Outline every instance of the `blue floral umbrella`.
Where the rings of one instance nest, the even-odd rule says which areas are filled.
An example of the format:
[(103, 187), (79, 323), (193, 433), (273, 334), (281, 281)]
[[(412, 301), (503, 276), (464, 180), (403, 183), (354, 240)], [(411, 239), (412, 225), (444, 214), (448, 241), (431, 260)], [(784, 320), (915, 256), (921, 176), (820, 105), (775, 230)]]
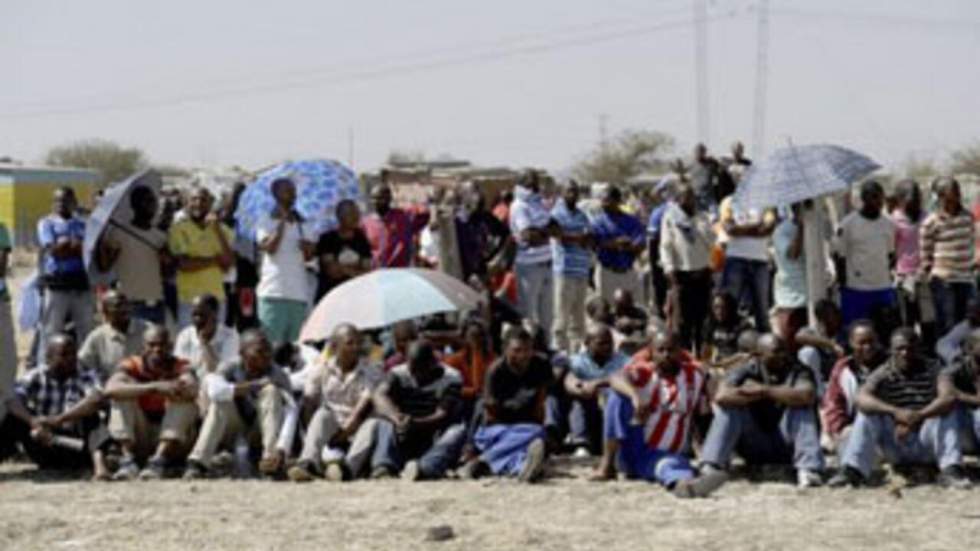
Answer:
[(293, 180), (297, 190), (296, 209), (315, 229), (318, 234), (336, 227), (335, 207), (341, 200), (350, 199), (360, 202), (362, 198), (357, 177), (351, 169), (336, 161), (319, 159), (283, 162), (263, 172), (247, 187), (240, 200), (236, 213), (236, 230), (240, 236), (254, 241), (256, 227), (259, 220), (271, 214), (275, 207), (275, 200), (271, 191), (271, 182), (284, 177)]

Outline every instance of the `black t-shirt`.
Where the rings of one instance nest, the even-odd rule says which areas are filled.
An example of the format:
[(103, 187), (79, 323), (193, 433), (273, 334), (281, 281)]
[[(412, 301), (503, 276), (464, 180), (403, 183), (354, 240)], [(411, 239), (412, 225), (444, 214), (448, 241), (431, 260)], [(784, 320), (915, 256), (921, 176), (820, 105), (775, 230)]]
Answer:
[(961, 356), (956, 359), (950, 367), (943, 369), (942, 374), (950, 378), (955, 388), (961, 392), (973, 395), (977, 394), (977, 381), (980, 376), (977, 369), (968, 359)]
[(542, 404), (547, 391), (554, 382), (554, 373), (549, 362), (544, 356), (535, 355), (524, 373), (519, 375), (507, 365), (506, 358), (500, 358), (491, 367), (488, 373), (485, 389), (487, 399), (492, 403), (496, 422), (507, 424), (528, 423), (539, 424), (543, 422), (542, 413)]
[[(792, 364), (781, 372), (769, 372), (759, 360), (754, 360), (732, 370), (726, 377), (727, 382), (734, 387), (739, 387), (749, 381), (764, 385), (802, 389), (815, 387), (812, 371), (792, 357)], [(758, 424), (766, 430), (774, 430), (779, 424), (787, 406), (770, 400), (759, 400), (749, 405), (749, 410)]]
[(389, 397), (402, 413), (415, 417), (425, 417), (433, 414), (440, 406), (449, 413), (449, 419), (455, 419), (459, 412), (461, 397), (462, 379), (458, 372), (450, 368), (438, 366), (438, 376), (423, 386), (412, 375), (408, 365), (403, 364), (390, 371), (387, 375), (387, 382), (389, 389)]
[[(366, 235), (358, 228), (350, 238), (345, 238), (336, 230), (329, 231), (321, 235), (316, 245), (316, 254), (318, 258), (324, 255), (330, 255), (339, 263), (343, 265), (356, 265), (365, 261), (370, 262), (372, 257), (371, 247)], [(319, 276), (319, 282), (317, 296), (317, 300), (338, 285), (347, 280), (343, 278), (337, 279), (330, 278), (328, 274), (321, 272)]]

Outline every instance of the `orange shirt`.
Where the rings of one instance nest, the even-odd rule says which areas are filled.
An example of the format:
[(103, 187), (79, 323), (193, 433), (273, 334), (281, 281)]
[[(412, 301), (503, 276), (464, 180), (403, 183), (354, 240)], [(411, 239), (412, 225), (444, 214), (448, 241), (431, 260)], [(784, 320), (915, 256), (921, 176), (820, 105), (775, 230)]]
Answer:
[[(120, 362), (119, 369), (134, 379), (142, 383), (160, 381), (174, 381), (189, 371), (189, 363), (183, 359), (173, 358), (173, 364), (170, 370), (162, 371), (154, 370), (145, 365), (142, 356), (132, 356)], [(138, 401), (141, 409), (147, 413), (162, 416), (166, 410), (166, 397), (157, 393), (148, 393), (139, 397)]]
[(463, 379), (462, 395), (464, 399), (474, 399), (482, 393), (487, 370), (497, 357), (490, 351), (485, 355), (478, 350), (471, 354), (469, 349), (464, 349), (445, 358), (444, 363), (460, 372)]

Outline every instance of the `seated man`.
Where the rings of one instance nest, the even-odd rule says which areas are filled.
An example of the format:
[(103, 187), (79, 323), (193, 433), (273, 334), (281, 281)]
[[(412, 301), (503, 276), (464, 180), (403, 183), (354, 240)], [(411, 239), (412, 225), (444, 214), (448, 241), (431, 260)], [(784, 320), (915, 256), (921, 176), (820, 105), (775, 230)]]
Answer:
[[(198, 391), (198, 382), (186, 362), (173, 357), (170, 335), (167, 328), (151, 324), (143, 335), (144, 349), (141, 355), (124, 359), (109, 379), (104, 394), (111, 402), (109, 429), (111, 435), (121, 446), (123, 455), (113, 479), (121, 480), (162, 478), (167, 467), (183, 460), (192, 441), (192, 432), (198, 415), (195, 401)], [(148, 457), (145, 468), (139, 472), (138, 460)]]
[(401, 472), (403, 478), (411, 481), (442, 478), (447, 470), (456, 464), (466, 437), (465, 424), (460, 420), (462, 378), (457, 371), (439, 363), (432, 345), (425, 340), (412, 342), (408, 349), (408, 363), (393, 368), (373, 396), (373, 404), (378, 417), (375, 448), (372, 458), (372, 478), (386, 478)]
[(384, 370), (387, 372), (399, 365), (406, 363), (408, 350), (409, 346), (419, 338), (419, 333), (418, 328), (414, 321), (408, 320), (393, 324), (391, 331), (392, 348), (389, 355), (386, 356), (384, 363)]
[(856, 400), (858, 391), (873, 371), (881, 362), (878, 338), (869, 320), (858, 320), (852, 324), (849, 340), (853, 354), (838, 361), (831, 372), (827, 390), (821, 402), (820, 415), (824, 431), (822, 437), (824, 448), (835, 451), (841, 448), (846, 439), (856, 415)]
[(602, 417), (600, 395), (609, 386), (611, 377), (629, 362), (629, 357), (619, 352), (614, 351), (612, 332), (608, 326), (593, 323), (587, 329), (585, 341), (585, 350), (572, 356), (569, 360), (569, 368), (563, 379), (564, 396), (559, 392), (547, 398), (549, 421), (562, 426), (567, 418), (570, 436), (570, 444), (576, 448), (576, 456), (586, 457), (600, 449)]
[(971, 484), (962, 471), (962, 453), (958, 439), (955, 413), (950, 411), (952, 403), (946, 396), (939, 396), (937, 392), (939, 365), (924, 358), (918, 349), (918, 337), (912, 329), (902, 328), (892, 333), (889, 359), (871, 374), (860, 390), (856, 402), (858, 413), (840, 457), (841, 471), (831, 479), (830, 486), (858, 486), (866, 482), (871, 473), (878, 451), (891, 464), (924, 463), (938, 465), (941, 470), (939, 482), (946, 487), (967, 488)]
[(96, 372), (78, 364), (74, 339), (65, 333), (57, 333), (46, 339), (45, 363), (25, 374), (15, 386), (13, 395), (6, 402), (8, 413), (0, 426), (0, 461), (16, 453), (15, 444), (20, 443), (28, 457), (42, 469), (68, 469), (93, 466), (95, 480), (107, 480), (109, 475), (101, 449), (108, 437), (99, 419), (98, 411), (102, 398), (101, 382)]
[(543, 424), (545, 417), (544, 405), (546, 396), (554, 381), (554, 373), (546, 357), (534, 353), (533, 337), (526, 329), (517, 329), (509, 332), (504, 344), (504, 354), (489, 370), (483, 398), (484, 414), (483, 424), (475, 431), (474, 444), (479, 456), (466, 463), (461, 472), (464, 478), (476, 478), (488, 470), (499, 476), (518, 476), (522, 482), (534, 482), (542, 476), (546, 457), (546, 433)]
[(638, 358), (620, 372), (611, 377), (611, 388), (605, 410), (604, 435), (605, 441), (602, 459), (591, 479), (597, 481), (614, 479), (618, 466), (628, 477), (660, 482), (680, 498), (705, 497), (727, 479), (723, 471), (715, 470), (697, 478), (687, 454), (691, 452), (691, 435), (696, 417), (707, 413), (706, 373), (679, 346), (675, 336), (668, 332), (657, 332), (651, 341), (649, 358)]
[(612, 313), (615, 320), (615, 326), (616, 330), (625, 335), (630, 335), (637, 332), (643, 332), (647, 325), (649, 316), (642, 308), (636, 305), (631, 291), (619, 288), (614, 291), (612, 303)]
[(232, 361), (238, 357), (239, 349), (239, 337), (237, 332), (217, 320), (220, 309), (220, 302), (214, 295), (206, 294), (196, 297), (191, 304), (191, 324), (180, 331), (175, 342), (174, 356), (187, 362), (200, 381), (209, 373), (215, 372), (218, 366)]
[(95, 371), (102, 381), (106, 381), (124, 358), (140, 354), (143, 349), (143, 334), (148, 326), (143, 320), (131, 318), (131, 308), (127, 297), (119, 291), (108, 291), (101, 299), (101, 309), (105, 322), (89, 334), (83, 343), (78, 354), (79, 362), (84, 366)]
[(291, 391), (290, 379), (281, 368), (273, 362), (272, 345), (261, 330), (249, 330), (243, 334), (240, 344), (240, 358), (221, 365), (217, 372), (208, 375), (204, 380), (204, 387), (210, 403), (195, 445), (188, 458), (188, 465), (184, 477), (189, 479), (202, 477), (209, 472), (211, 460), (220, 446), (233, 447), (239, 437), (243, 437), (252, 449), (261, 449), (259, 472), (266, 477), (274, 477), (280, 473), (285, 461), (285, 452), (278, 446), (281, 429), (285, 418), (284, 403)]
[(326, 465), (325, 474), (327, 480), (340, 482), (345, 478), (355, 478), (362, 474), (372, 451), (377, 420), (367, 418), (371, 411), (372, 394), (383, 378), (381, 367), (370, 362), (361, 349), (361, 334), (353, 325), (343, 324), (334, 330), (331, 340), (333, 354), (329, 362), (306, 381), (303, 396), (304, 409), (315, 411), (308, 425), (299, 462), (288, 471), (289, 478), (296, 482), (311, 481), (315, 474), (324, 473), (322, 458), (328, 448), (332, 452), (341, 451)]
[(965, 452), (980, 454), (980, 389), (980, 339), (980, 329), (973, 329), (963, 344), (963, 353), (954, 360), (953, 364), (942, 371), (938, 381), (938, 392), (950, 402), (955, 404), (961, 446)]
[(819, 438), (819, 429), (815, 408), (817, 401), (813, 374), (790, 353), (784, 340), (774, 334), (764, 334), (757, 341), (757, 357), (732, 370), (720, 385), (715, 400), (715, 415), (702, 450), (702, 461), (706, 468), (726, 469), (735, 451), (750, 465), (792, 463), (796, 469), (800, 488), (822, 484), (821, 473), (824, 464)]
[(947, 365), (952, 365), (954, 359), (959, 355), (962, 350), (962, 343), (974, 329), (980, 328), (980, 297), (975, 297), (968, 300), (966, 308), (967, 315), (965, 319), (954, 325), (950, 331), (940, 338), (936, 345), (936, 352), (940, 359)]

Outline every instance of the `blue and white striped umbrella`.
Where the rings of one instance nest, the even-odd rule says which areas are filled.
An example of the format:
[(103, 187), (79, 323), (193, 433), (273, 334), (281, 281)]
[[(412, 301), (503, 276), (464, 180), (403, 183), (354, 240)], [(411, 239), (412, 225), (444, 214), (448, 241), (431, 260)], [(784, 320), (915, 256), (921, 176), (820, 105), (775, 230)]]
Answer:
[(752, 166), (746, 173), (737, 188), (734, 200), (735, 205), (743, 209), (779, 207), (847, 189), (854, 182), (877, 170), (880, 166), (867, 156), (843, 147), (832, 145), (814, 145), (796, 146), (792, 145), (776, 151), (764, 160)]
[(342, 199), (350, 199), (360, 202), (362, 198), (356, 174), (343, 164), (332, 160), (315, 159), (286, 162), (264, 171), (248, 187), (241, 197), (236, 213), (236, 230), (240, 236), (254, 241), (256, 225), (260, 219), (271, 214), (275, 207), (275, 200), (271, 191), (271, 183), (276, 179), (286, 177), (293, 181), (297, 189), (296, 209), (314, 228), (318, 235), (336, 226), (335, 207)]

